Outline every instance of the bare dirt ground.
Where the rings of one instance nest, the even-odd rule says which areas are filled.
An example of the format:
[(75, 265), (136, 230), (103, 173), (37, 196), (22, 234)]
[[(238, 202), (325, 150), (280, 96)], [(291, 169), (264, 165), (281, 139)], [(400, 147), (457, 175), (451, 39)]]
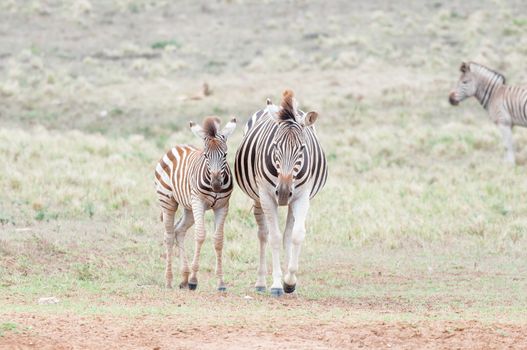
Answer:
[[(500, 135), (474, 100), (455, 109), (446, 102), (462, 60), (478, 61), (503, 72), (514, 85), (526, 82), (527, 13), (524, 1), (329, 1), (61, 0), (0, 0), (0, 349), (328, 349), (527, 349), (527, 181), (527, 132), (515, 129), (519, 166), (514, 169), (502, 167)], [(186, 126), (210, 114), (239, 117), (238, 129), (230, 143), (230, 164), (247, 118), (271, 96), (275, 104), (286, 87), (295, 90), (302, 108), (320, 111), (317, 129), (328, 156), (330, 175), (326, 187), (312, 204), (308, 233), (302, 252), (298, 294), (277, 300), (253, 292), (257, 256), (254, 221), (249, 200), (237, 190), (232, 196), (224, 256), (228, 295), (220, 296), (214, 291), (214, 254), (209, 237), (203, 252), (200, 286), (195, 293), (163, 290), (163, 234), (151, 179), (156, 160), (175, 143), (196, 143)], [(56, 296), (60, 303), (39, 306), (38, 298)], [(199, 95), (204, 82), (209, 83), (213, 94)]]
[[(161, 319), (148, 316), (136, 317), (111, 317), (107, 316), (85, 317), (72, 314), (57, 315), (52, 317), (27, 314), (8, 315), (14, 320), (30, 328), (17, 334), (9, 334), (0, 339), (0, 349), (101, 349), (106, 348), (137, 349), (268, 349), (280, 347), (288, 349), (358, 349), (362, 348), (429, 349), (527, 349), (527, 325), (486, 324), (476, 321), (423, 321), (416, 325), (406, 322), (345, 323), (337, 321), (319, 323), (316, 318), (302, 320), (302, 325), (292, 325), (279, 320), (273, 323), (275, 331), (264, 331), (260, 325), (224, 326), (195, 326), (187, 328), (180, 325), (177, 317), (168, 316)], [(261, 320), (267, 324), (271, 320)]]

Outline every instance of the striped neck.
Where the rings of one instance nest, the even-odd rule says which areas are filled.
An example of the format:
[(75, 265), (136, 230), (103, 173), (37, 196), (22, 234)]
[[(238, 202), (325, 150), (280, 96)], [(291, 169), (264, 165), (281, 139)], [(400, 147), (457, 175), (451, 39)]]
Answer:
[(471, 62), (470, 67), (470, 71), (476, 76), (478, 81), (475, 96), (476, 98), (485, 109), (488, 109), (489, 104), (494, 94), (498, 91), (499, 87), (503, 86), (505, 83), (505, 79), (503, 75), (488, 68)]

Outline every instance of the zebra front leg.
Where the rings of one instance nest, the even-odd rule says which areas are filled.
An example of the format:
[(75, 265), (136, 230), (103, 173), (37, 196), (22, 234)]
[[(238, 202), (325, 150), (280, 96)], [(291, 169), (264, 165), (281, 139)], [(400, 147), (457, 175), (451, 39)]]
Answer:
[(283, 245), (285, 253), (285, 268), (287, 269), (290, 260), (291, 252), (292, 233), (294, 221), (294, 217), (292, 213), (291, 205), (288, 206), (288, 211), (284, 233), (283, 240)]
[(162, 214), (162, 218), (165, 228), (164, 240), (166, 249), (165, 258), (166, 267), (165, 268), (165, 284), (166, 288), (172, 288), (173, 274), (172, 268), (173, 250), (175, 236), (174, 227), (174, 223), (175, 211), (178, 209), (176, 204), (174, 210), (163, 209)]
[(305, 226), (305, 222), (309, 207), (309, 198), (307, 195), (298, 199), (298, 200), (291, 204), (292, 208), (292, 213), (294, 217), (294, 223), (292, 235), (292, 243), (291, 256), (288, 265), (287, 272), (284, 279), (284, 291), (287, 293), (291, 293), (295, 290), (297, 281), (296, 274), (298, 270), (299, 258), (301, 249), (301, 245), (304, 240), (306, 231)]
[(266, 193), (260, 195), (262, 208), (269, 230), (269, 238), (272, 254), (273, 282), (271, 286), (271, 295), (277, 297), (283, 295), (284, 292), (282, 284), (282, 272), (280, 262), (281, 234), (279, 227), (278, 220), (277, 203)]
[(176, 226), (175, 231), (176, 243), (179, 254), (180, 265), (180, 269), (182, 277), (182, 280), (179, 286), (180, 289), (188, 288), (188, 282), (190, 271), (189, 265), (187, 257), (185, 250), (185, 244), (184, 242), (186, 234), (189, 228), (193, 225), (194, 221), (193, 214), (191, 210), (185, 209), (182, 217)]
[(196, 290), (198, 282), (197, 277), (197, 273), (199, 269), (199, 259), (201, 248), (206, 237), (206, 233), (204, 223), (204, 219), (205, 205), (201, 200), (196, 198), (192, 202), (192, 208), (195, 224), (195, 249), (191, 268), (191, 272), (188, 284), (190, 290)]
[(257, 272), (257, 280), (255, 284), (255, 288), (257, 292), (266, 292), (266, 278), (267, 274), (266, 255), (266, 249), (269, 233), (265, 217), (262, 209), (260, 203), (255, 202), (253, 211), (254, 215), (258, 228), (259, 250), (259, 264)]
[(225, 220), (227, 216), (228, 210), (228, 204), (223, 207), (214, 210), (215, 218), (215, 225), (214, 244), (216, 255), (216, 273), (218, 280), (218, 291), (226, 291), (226, 287), (224, 283), (223, 277), (222, 260), (223, 240), (224, 236), (224, 226)]
[(501, 132), (506, 152), (504, 158), (506, 163), (513, 165), (515, 165), (515, 154), (513, 138), (512, 133), (512, 127), (511, 125), (503, 124), (498, 124), (498, 126)]

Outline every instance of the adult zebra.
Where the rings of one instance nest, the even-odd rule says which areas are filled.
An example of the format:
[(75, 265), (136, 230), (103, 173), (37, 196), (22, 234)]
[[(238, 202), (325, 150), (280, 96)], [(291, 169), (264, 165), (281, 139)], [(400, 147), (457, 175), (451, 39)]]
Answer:
[[(172, 260), (174, 241), (176, 242), (181, 265), (182, 281), (179, 288), (188, 288), (192, 290), (197, 289), (197, 274), (199, 267), (199, 259), (200, 251), (206, 235), (204, 223), (204, 211), (211, 209), (215, 212), (215, 224), (214, 245), (216, 253), (216, 272), (218, 279), (218, 290), (222, 291), (226, 290), (223, 278), (222, 260), (223, 238), (223, 228), (228, 211), (229, 199), (233, 189), (232, 175), (226, 159), (227, 149), (226, 141), (236, 127), (236, 120), (232, 119), (220, 132), (220, 120), (216, 117), (207, 117), (203, 123), (203, 127), (191, 121), (190, 126), (194, 134), (204, 141), (203, 151), (188, 145), (177, 145), (164, 155), (157, 165), (155, 171), (155, 183), (159, 202), (162, 209), (162, 218), (165, 228), (166, 262), (165, 280), (167, 288), (171, 288), (173, 276), (172, 269)], [(187, 230), (196, 222), (195, 237), (195, 250), (190, 272), (187, 258), (184, 249), (184, 240)], [(174, 220), (175, 214), (179, 206), (184, 206), (183, 215), (174, 227)]]
[(516, 125), (527, 126), (527, 89), (521, 87), (505, 85), (506, 81), (505, 77), (499, 73), (482, 65), (472, 62), (467, 63), (463, 62), (460, 67), (461, 75), (456, 87), (449, 95), (449, 100), (452, 105), (457, 105), (463, 100), (469, 97), (474, 96), (488, 113), (492, 121), (497, 124), (501, 132), (506, 150), (505, 157), (505, 161), (514, 164), (515, 162), (514, 145), (512, 135), (512, 127)]
[[(259, 265), (255, 287), (258, 292), (266, 291), (266, 271), (265, 250), (269, 236), (272, 254), (273, 281), (270, 293), (275, 296), (293, 292), (296, 286), (299, 254), (305, 235), (305, 223), (310, 201), (325, 184), (327, 176), (327, 167), (325, 155), (315, 134), (314, 124), (318, 117), (316, 112), (305, 113), (299, 110), (292, 91), (285, 90), (280, 108), (267, 100), (267, 107), (256, 112), (247, 123), (243, 140), (237, 151), (235, 159), (235, 174), (237, 182), (243, 191), (254, 200), (254, 214), (258, 227), (258, 236), (260, 243)], [(283, 241), (287, 271), (282, 286), (282, 272), (280, 264), (280, 240), (281, 236), (278, 221), (278, 206), (289, 206)]]

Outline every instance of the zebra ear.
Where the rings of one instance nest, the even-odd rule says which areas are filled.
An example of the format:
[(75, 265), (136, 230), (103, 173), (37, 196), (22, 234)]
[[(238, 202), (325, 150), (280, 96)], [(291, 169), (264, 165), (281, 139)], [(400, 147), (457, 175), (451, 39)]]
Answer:
[(191, 121), (190, 124), (191, 131), (198, 137), (202, 139), (204, 139), (206, 135), (204, 130), (200, 125), (195, 123)]
[(236, 118), (232, 118), (230, 122), (227, 123), (223, 129), (222, 128), (221, 134), (226, 138), (230, 137), (230, 136), (234, 131), (236, 127)]
[(278, 121), (279, 118), (278, 117), (279, 107), (275, 105), (268, 99), (267, 109), (266, 107), (266, 109), (269, 114), (274, 120)]
[(467, 73), (466, 72), (470, 71), (470, 69), (469, 64), (468, 64), (464, 62), (463, 61), (460, 67), (460, 71), (463, 73)]
[(306, 126), (310, 126), (314, 124), (318, 118), (318, 113), (313, 111), (311, 111), (306, 114), (304, 118), (304, 123), (302, 123)]

